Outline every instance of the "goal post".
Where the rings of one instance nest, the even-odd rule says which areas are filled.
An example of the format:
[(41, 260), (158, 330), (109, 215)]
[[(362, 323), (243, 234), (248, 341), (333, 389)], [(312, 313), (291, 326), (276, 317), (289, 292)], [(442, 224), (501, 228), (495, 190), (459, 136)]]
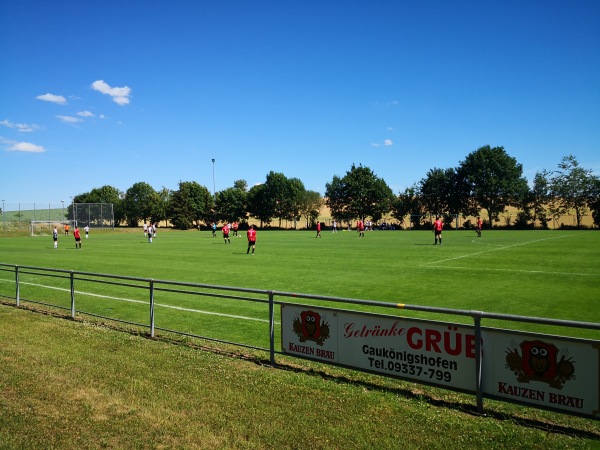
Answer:
[(30, 221), (30, 236), (51, 236), (55, 226), (57, 229), (59, 234), (64, 234), (65, 230), (65, 226), (68, 225), (70, 229), (69, 233), (72, 233), (72, 230), (77, 226), (77, 221), (73, 220), (66, 220), (62, 221)]

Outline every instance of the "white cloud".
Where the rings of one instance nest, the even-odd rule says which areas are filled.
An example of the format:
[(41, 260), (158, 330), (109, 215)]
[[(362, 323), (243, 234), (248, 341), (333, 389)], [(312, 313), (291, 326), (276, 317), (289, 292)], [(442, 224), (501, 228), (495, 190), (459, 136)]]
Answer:
[(80, 111), (82, 112), (77, 112), (77, 116), (78, 115), (82, 117), (95, 117), (95, 116), (92, 112), (88, 111)]
[(35, 98), (41, 100), (51, 102), (63, 105), (67, 105), (67, 101), (64, 96), (59, 95), (55, 95), (50, 93), (45, 93), (47, 94), (40, 95)]
[(80, 122), (84, 121), (83, 120), (76, 117), (71, 116), (57, 115), (56, 117), (64, 123), (70, 124), (74, 124)]
[(130, 103), (131, 92), (131, 88), (126, 86), (122, 87), (112, 87), (102, 80), (97, 80), (92, 83), (92, 88), (100, 93), (105, 94), (111, 96), (113, 101), (121, 106), (126, 105)]
[(13, 123), (8, 120), (2, 120), (4, 121), (0, 121), (0, 125), (3, 125), (9, 128), (16, 129), (20, 132), (30, 132), (38, 130), (42, 129), (41, 128), (40, 126), (33, 124), (23, 124)]
[(374, 147), (380, 147), (381, 145), (386, 146), (392, 146), (393, 144), (392, 140), (388, 139), (385, 139), (383, 142), (383, 144), (379, 143), (371, 143), (371, 146)]
[(40, 153), (46, 150), (41, 146), (26, 142), (14, 142), (8, 149), (9, 151), (13, 151), (33, 153)]

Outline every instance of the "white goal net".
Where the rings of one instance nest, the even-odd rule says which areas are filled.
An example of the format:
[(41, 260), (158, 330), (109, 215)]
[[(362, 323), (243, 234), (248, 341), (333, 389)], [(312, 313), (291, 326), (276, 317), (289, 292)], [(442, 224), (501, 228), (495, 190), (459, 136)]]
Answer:
[(78, 222), (74, 220), (67, 220), (63, 221), (30, 221), (30, 236), (52, 236), (55, 226), (60, 236), (66, 234), (72, 235), (74, 229)]

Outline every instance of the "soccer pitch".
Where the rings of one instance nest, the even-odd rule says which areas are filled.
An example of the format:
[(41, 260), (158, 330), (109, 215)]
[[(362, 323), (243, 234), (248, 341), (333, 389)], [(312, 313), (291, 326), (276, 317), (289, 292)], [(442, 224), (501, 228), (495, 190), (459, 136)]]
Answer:
[[(59, 249), (53, 249), (52, 237), (8, 237), (0, 235), (0, 263), (72, 270), (158, 279), (381, 301), (387, 302), (591, 322), (600, 322), (600, 309), (596, 306), (600, 295), (600, 233), (593, 231), (485, 231), (480, 239), (474, 231), (443, 231), (443, 246), (433, 245), (434, 237), (431, 231), (371, 231), (361, 239), (355, 231), (322, 231), (322, 238), (317, 238), (314, 231), (258, 231), (256, 255), (248, 255), (245, 233), (239, 238), (231, 237), (231, 243), (225, 243), (220, 232), (214, 239), (210, 231), (179, 231), (159, 228), (157, 236), (150, 245), (141, 230), (91, 231), (89, 240), (82, 236), (83, 248), (76, 250), (73, 237), (59, 235)], [(596, 331), (575, 330), (574, 336), (598, 338)], [(237, 303), (238, 310), (228, 312), (245, 317), (245, 303)], [(9, 272), (0, 275), (4, 285), (12, 279)], [(536, 325), (519, 324), (517, 328), (536, 330)], [(441, 316), (413, 315), (436, 319)]]

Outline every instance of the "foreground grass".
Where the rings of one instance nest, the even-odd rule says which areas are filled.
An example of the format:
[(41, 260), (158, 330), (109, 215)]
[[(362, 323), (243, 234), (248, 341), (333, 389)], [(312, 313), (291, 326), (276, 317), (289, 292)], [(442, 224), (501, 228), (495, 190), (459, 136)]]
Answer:
[(151, 340), (134, 333), (119, 332), (96, 324), (66, 320), (0, 304), (0, 449), (194, 448), (202, 449), (343, 448), (361, 449), (434, 448), (594, 448), (600, 446), (600, 422), (497, 403), (493, 403), (486, 418), (474, 414), (471, 397), (430, 389), (425, 390), (415, 385), (333, 368), (316, 366), (311, 370), (297, 370), (286, 364), (276, 369), (263, 365), (259, 359), (234, 357), (164, 340)]

